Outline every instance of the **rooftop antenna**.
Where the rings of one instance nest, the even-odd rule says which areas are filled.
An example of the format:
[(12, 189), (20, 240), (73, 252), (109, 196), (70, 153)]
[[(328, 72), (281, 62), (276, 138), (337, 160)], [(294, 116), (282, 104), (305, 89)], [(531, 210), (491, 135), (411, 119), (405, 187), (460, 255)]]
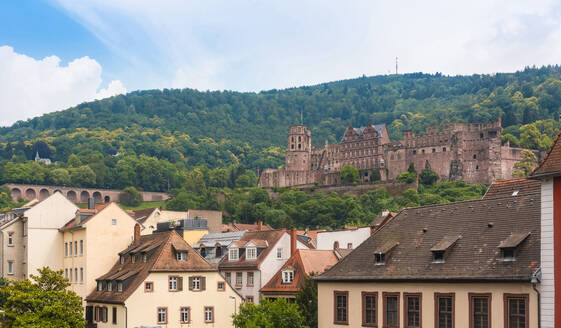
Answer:
[(398, 58), (396, 55), (395, 61), (396, 59), (395, 73), (397, 76), (398, 72)]

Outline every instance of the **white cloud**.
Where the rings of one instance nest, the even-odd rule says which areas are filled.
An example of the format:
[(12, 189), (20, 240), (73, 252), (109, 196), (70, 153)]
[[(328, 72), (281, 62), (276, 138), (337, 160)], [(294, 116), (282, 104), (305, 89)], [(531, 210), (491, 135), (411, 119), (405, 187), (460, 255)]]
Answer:
[(82, 0), (53, 0), (132, 66), (124, 80), (135, 88), (190, 87), (205, 89), (257, 90), (295, 86), (359, 76), (393, 72), (395, 56), (400, 57), (400, 72), (442, 72), (446, 74), (466, 74), (516, 70), (528, 65), (555, 64), (561, 57), (561, 4), (554, 0), (487, 0), (457, 1), (442, 0), (404, 1), (273, 0), (269, 1), (245, 0), (160, 0), (156, 6), (151, 0)]
[(16, 53), (12, 47), (6, 46), (0, 46), (0, 96), (0, 126), (9, 125), (18, 120), (25, 120), (52, 111), (64, 109), (82, 102), (111, 96), (117, 94), (127, 92), (120, 81), (112, 81), (106, 89), (98, 90), (102, 82), (101, 76), (102, 68), (97, 61), (86, 56), (72, 61), (65, 66), (61, 66), (61, 60), (55, 56), (51, 56), (38, 60), (25, 55)]

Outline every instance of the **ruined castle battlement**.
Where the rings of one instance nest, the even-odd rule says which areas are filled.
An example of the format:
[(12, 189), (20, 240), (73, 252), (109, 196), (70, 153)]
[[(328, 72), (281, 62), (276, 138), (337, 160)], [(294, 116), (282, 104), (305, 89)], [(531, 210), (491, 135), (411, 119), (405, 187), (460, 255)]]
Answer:
[(489, 184), (495, 179), (501, 178), (508, 179), (512, 177), (514, 163), (520, 160), (522, 149), (501, 144), (501, 119), (484, 123), (461, 123), (453, 122), (445, 123), (440, 127), (427, 127), (426, 133), (417, 135), (412, 131), (404, 131), (402, 141), (391, 142), (385, 125), (370, 125), (359, 128), (347, 127), (339, 144), (327, 144), (316, 147), (311, 147), (311, 134), (307, 127), (302, 125), (290, 127), (288, 141), (285, 169), (278, 170), (266, 169), (261, 176), (259, 184), (264, 187), (286, 187), (316, 183), (326, 185), (340, 183), (340, 171), (344, 165), (351, 165), (360, 170), (362, 181), (368, 181), (373, 171), (378, 171), (383, 181), (392, 181), (412, 163), (419, 172), (425, 168), (430, 168), (438, 173), (443, 181), (463, 180), (469, 183), (478, 183)]

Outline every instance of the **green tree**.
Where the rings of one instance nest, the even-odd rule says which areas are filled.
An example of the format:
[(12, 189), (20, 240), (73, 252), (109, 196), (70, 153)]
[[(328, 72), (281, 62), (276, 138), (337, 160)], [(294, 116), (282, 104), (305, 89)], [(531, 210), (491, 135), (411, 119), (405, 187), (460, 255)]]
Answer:
[(78, 157), (77, 155), (73, 154), (72, 154), (68, 157), (67, 164), (68, 166), (72, 168), (77, 168), (81, 166), (82, 166), (82, 162)]
[(376, 182), (381, 181), (381, 175), (380, 170), (375, 170), (371, 172), (370, 179), (371, 182)]
[(191, 208), (197, 208), (197, 201), (196, 197), (191, 192), (181, 191), (174, 197), (170, 199), (166, 202), (166, 209), (178, 211), (185, 211)]
[(252, 303), (245, 303), (240, 306), (239, 313), (233, 316), (233, 322), (236, 327), (253, 328), (307, 328), (305, 319), (300, 310), (298, 305), (294, 303), (289, 303), (283, 298), (279, 298), (274, 301), (266, 300), (262, 300), (259, 305)]
[(48, 178), (49, 183), (55, 185), (59, 186), (70, 185), (71, 181), (71, 177), (69, 171), (63, 168), (57, 168), (55, 169), (54, 169), (48, 173)]
[(522, 150), (522, 159), (514, 164), (513, 177), (520, 178), (528, 176), (534, 169), (538, 164), (537, 158), (533, 152), (529, 150)]
[(421, 173), (419, 176), (419, 180), (421, 184), (427, 185), (431, 185), (437, 182), (439, 178), (439, 177), (438, 173), (429, 168), (425, 168)]
[(84, 165), (74, 169), (73, 168), (70, 176), (72, 185), (76, 187), (91, 187), (95, 186), (96, 180), (96, 176), (93, 170), (87, 165)]
[(352, 166), (348, 165), (345, 164), (342, 169), (341, 172), (341, 178), (343, 183), (354, 184), (354, 183), (358, 183), (360, 180), (360, 175), (358, 169)]
[(119, 195), (119, 201), (123, 204), (127, 206), (133, 207), (137, 206), (141, 204), (143, 200), (141, 193), (134, 187), (130, 186), (131, 187), (126, 187)]
[(31, 280), (27, 279), (11, 282), (0, 289), (0, 295), (8, 295), (2, 308), (5, 312), (3, 322), (4, 326), (9, 328), (40, 327), (82, 328), (86, 325), (83, 316), (82, 299), (73, 292), (65, 289), (70, 285), (62, 275), (62, 270), (54, 271), (46, 267), (38, 270), (39, 276), (30, 275)]
[(310, 328), (318, 328), (318, 296), (317, 281), (313, 280), (313, 275), (307, 278), (301, 286), (299, 291), (296, 297), (296, 302), (299, 306), (301, 311), (304, 316), (306, 322)]

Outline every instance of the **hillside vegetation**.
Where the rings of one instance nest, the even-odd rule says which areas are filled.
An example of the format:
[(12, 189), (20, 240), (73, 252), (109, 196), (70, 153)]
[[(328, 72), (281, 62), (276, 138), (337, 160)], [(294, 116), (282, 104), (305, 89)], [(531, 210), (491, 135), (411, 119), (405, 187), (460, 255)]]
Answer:
[[(530, 68), (514, 73), (449, 77), (438, 74), (410, 74), (367, 77), (283, 90), (273, 90), (256, 93), (242, 93), (229, 91), (203, 92), (188, 89), (140, 91), (84, 104), (65, 110), (41, 116), (0, 129), (0, 182), (59, 184), (110, 188), (122, 188), (132, 185), (144, 190), (164, 191), (183, 187), (197, 166), (202, 171), (211, 170), (209, 187), (234, 187), (255, 185), (257, 168), (277, 167), (284, 163), (284, 149), (289, 125), (299, 123), (301, 115), (311, 130), (315, 144), (322, 144), (326, 139), (336, 143), (348, 125), (358, 126), (370, 123), (387, 123), (392, 139), (400, 139), (403, 130), (411, 129), (420, 134), (428, 126), (450, 121), (469, 122), (483, 122), (501, 117), (505, 128), (503, 138), (513, 145), (546, 150), (561, 127), (557, 119), (561, 111), (561, 68), (557, 66), (539, 68)], [(49, 157), (56, 165), (45, 166), (29, 162), (37, 152), (44, 158)]]

